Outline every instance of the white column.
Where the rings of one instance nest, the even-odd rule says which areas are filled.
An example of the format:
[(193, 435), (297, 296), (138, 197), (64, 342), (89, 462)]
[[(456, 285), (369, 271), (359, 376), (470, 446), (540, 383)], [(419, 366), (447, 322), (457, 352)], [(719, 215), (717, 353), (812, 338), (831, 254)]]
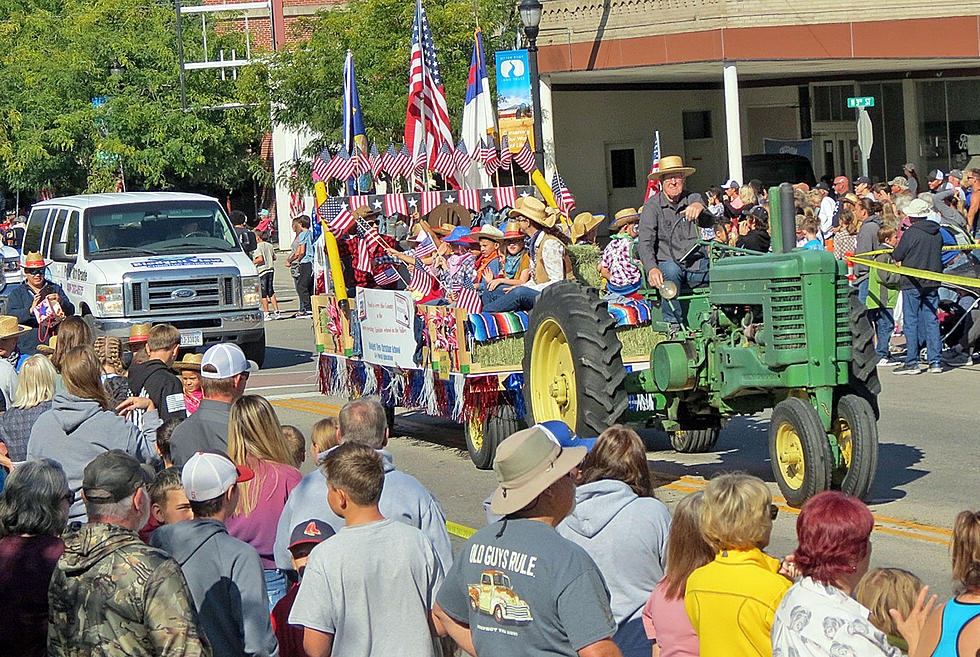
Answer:
[(540, 93), (542, 125), (542, 149), (544, 157), (544, 172), (545, 180), (550, 184), (555, 166), (555, 143), (552, 98), (550, 76), (543, 74), (540, 78)]
[[(292, 158), (294, 143), (297, 135), (294, 130), (286, 128), (280, 124), (273, 124), (272, 139), (273, 170), (276, 180), (276, 190), (275, 194), (276, 204), (276, 221), (279, 243), (277, 248), (288, 249), (293, 238), (289, 213), (290, 203), (290, 195), (287, 185), (280, 181), (278, 173), (285, 162)], [(299, 148), (304, 147), (301, 143)]]
[(726, 62), (724, 66), (724, 89), (729, 178), (733, 178), (742, 183), (746, 182), (742, 179), (742, 154), (740, 110), (737, 73), (736, 63)]

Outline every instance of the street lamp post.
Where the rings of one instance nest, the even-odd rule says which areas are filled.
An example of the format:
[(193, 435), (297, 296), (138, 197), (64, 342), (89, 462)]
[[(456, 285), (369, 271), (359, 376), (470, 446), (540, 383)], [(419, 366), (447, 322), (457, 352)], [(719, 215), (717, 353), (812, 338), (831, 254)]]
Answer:
[(544, 172), (542, 134), (540, 88), (537, 54), (538, 50), (536, 43), (542, 11), (542, 3), (538, 0), (521, 0), (518, 7), (528, 45), (530, 76), (532, 91), (534, 156), (537, 168)]

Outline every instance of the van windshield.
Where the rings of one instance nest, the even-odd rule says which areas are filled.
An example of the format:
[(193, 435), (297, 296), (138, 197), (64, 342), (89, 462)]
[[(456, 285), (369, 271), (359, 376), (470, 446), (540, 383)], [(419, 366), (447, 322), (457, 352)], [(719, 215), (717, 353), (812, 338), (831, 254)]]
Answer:
[(214, 202), (189, 200), (126, 204), (92, 208), (87, 210), (84, 217), (85, 255), (90, 260), (148, 255), (228, 252), (241, 250), (233, 230), (218, 204)]

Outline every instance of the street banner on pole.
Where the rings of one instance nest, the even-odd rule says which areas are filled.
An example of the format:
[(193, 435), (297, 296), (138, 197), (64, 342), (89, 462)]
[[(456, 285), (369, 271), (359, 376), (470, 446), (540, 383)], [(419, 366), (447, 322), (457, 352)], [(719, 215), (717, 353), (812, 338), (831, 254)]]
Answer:
[(532, 94), (528, 54), (527, 50), (511, 50), (509, 51), (497, 51), (495, 55), (496, 71), (498, 121), (501, 138), (506, 138), (511, 152), (518, 153), (527, 142), (532, 152), (534, 148), (533, 133), (533, 118), (535, 109), (532, 102)]

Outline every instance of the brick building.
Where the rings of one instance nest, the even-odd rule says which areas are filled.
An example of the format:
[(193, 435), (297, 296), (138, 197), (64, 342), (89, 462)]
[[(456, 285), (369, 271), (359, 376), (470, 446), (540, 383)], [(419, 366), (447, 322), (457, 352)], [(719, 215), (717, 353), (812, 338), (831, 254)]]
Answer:
[(946, 170), (967, 165), (980, 150), (980, 1), (938, 5), (910, 1), (828, 0), (817, 4), (777, 0), (545, 0), (539, 40), (545, 147), (584, 210), (609, 213), (642, 200), (655, 130), (660, 130), (663, 154), (679, 154), (699, 169), (690, 184), (699, 189), (739, 174), (742, 154), (760, 153), (798, 140), (810, 155), (816, 176), (860, 173), (855, 110), (846, 108), (847, 96), (873, 96), (877, 104), (870, 110), (875, 140), (868, 165), (871, 176), (880, 180), (900, 174), (905, 161), (916, 164), (921, 176), (934, 166)]

